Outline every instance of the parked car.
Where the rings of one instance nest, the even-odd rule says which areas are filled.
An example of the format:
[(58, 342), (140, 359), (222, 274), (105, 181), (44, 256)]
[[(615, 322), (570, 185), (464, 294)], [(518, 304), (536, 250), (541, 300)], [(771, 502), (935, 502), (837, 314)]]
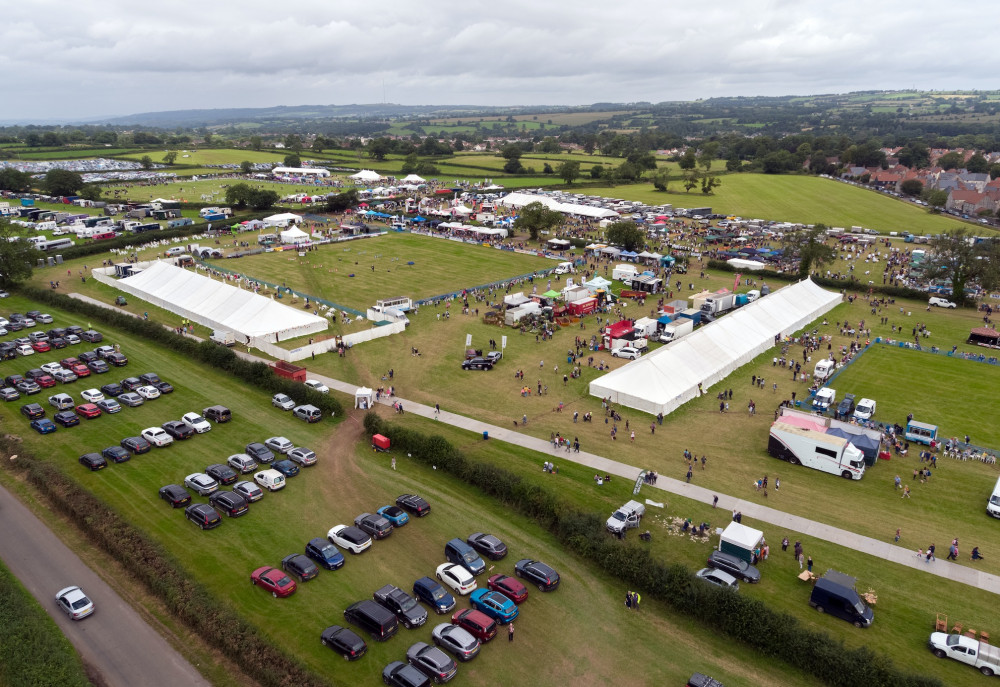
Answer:
[(75, 410), (78, 415), (87, 419), (94, 419), (101, 416), (102, 413), (95, 403), (86, 403), (76, 406)]
[(528, 591), (525, 585), (515, 578), (502, 574), (496, 574), (489, 577), (487, 583), (488, 588), (502, 593), (516, 604), (520, 605), (528, 598)]
[(479, 653), (481, 646), (481, 642), (465, 629), (457, 625), (443, 623), (436, 626), (432, 631), (432, 641), (438, 646), (448, 651), (460, 661), (469, 661)]
[(87, 363), (87, 366), (93, 374), (102, 374), (106, 373), (110, 371), (110, 366), (103, 360), (98, 360)]
[(206, 419), (219, 424), (229, 422), (232, 418), (232, 414), (230, 409), (224, 406), (218, 405), (214, 405), (203, 410), (202, 414)]
[(271, 464), (274, 460), (274, 454), (265, 446), (258, 442), (253, 442), (245, 445), (245, 452), (259, 464)]
[(294, 553), (283, 557), (281, 565), (282, 569), (289, 573), (301, 583), (311, 580), (318, 576), (319, 571), (317, 567), (310, 558), (302, 554)]
[(138, 388), (134, 391), (146, 400), (153, 400), (159, 398), (161, 394), (157, 387), (150, 385), (146, 385), (138, 387)]
[(266, 590), (271, 592), (275, 598), (284, 597), (288, 597), (296, 591), (297, 587), (296, 583), (286, 573), (279, 569), (267, 566), (254, 570), (251, 574), (251, 583), (256, 586), (260, 586)]
[(64, 384), (71, 383), (77, 380), (80, 377), (75, 373), (68, 369), (61, 368), (51, 373), (52, 378), (59, 382)]
[(497, 635), (497, 623), (491, 618), (480, 611), (473, 609), (462, 609), (457, 611), (452, 615), (451, 623), (460, 626), (482, 642), (487, 642)]
[(34, 403), (30, 403), (21, 406), (20, 410), (21, 414), (28, 418), (30, 420), (41, 418), (45, 416), (45, 410), (40, 404)]
[(724, 571), (737, 578), (749, 583), (756, 583), (760, 581), (760, 573), (758, 569), (749, 563), (734, 555), (720, 551), (714, 549), (708, 558), (707, 562), (707, 566)]
[(341, 548), (349, 550), (354, 554), (359, 554), (371, 547), (372, 539), (368, 534), (356, 527), (339, 524), (330, 529), (327, 536), (329, 540)]
[(23, 395), (33, 395), (41, 392), (41, 387), (35, 381), (25, 379), (15, 384), (15, 389)]
[(436, 572), (436, 577), (453, 590), (460, 595), (467, 595), (477, 588), (477, 583), (473, 576), (467, 569), (460, 565), (452, 563), (446, 563), (437, 567)]
[(89, 367), (84, 362), (80, 362), (71, 366), (69, 369), (80, 378), (87, 377), (91, 376), (91, 371)]
[(387, 505), (379, 508), (376, 512), (388, 520), (395, 529), (408, 523), (409, 519), (408, 515), (404, 510), (397, 506)]
[(254, 474), (254, 481), (260, 486), (273, 492), (284, 488), (286, 483), (285, 476), (276, 470), (271, 469), (267, 469)]
[(320, 538), (313, 538), (306, 545), (305, 554), (327, 570), (335, 570), (341, 568), (345, 564), (346, 560), (337, 547), (326, 539)]
[(465, 542), (458, 538), (455, 538), (448, 541), (445, 546), (444, 553), (445, 557), (448, 561), (462, 566), (468, 570), (472, 575), (478, 575), (485, 571), (485, 563), (475, 550)]
[(59, 410), (71, 409), (75, 403), (72, 397), (65, 393), (61, 393), (49, 397), (48, 400), (49, 404)]
[(540, 591), (552, 591), (558, 587), (560, 580), (558, 573), (553, 569), (547, 565), (541, 562), (528, 559), (521, 559), (515, 565), (515, 573), (517, 576), (528, 580), (537, 586)]
[(413, 585), (413, 592), (416, 597), (433, 608), (437, 614), (441, 614), (448, 613), (455, 607), (456, 603), (455, 597), (451, 594), (437, 581), (429, 577), (424, 576), (416, 580)]
[(91, 388), (81, 392), (81, 396), (84, 401), (90, 403), (95, 403), (105, 398), (104, 394), (98, 389)]
[(101, 412), (111, 414), (117, 413), (121, 411), (122, 407), (116, 399), (113, 398), (109, 399), (104, 399), (96, 403), (96, 405)]
[(121, 440), (120, 445), (135, 454), (143, 454), (149, 452), (151, 449), (151, 444), (142, 437), (140, 436), (133, 436), (131, 437), (127, 437)]
[(182, 420), (194, 429), (196, 433), (200, 434), (210, 431), (212, 427), (210, 423), (200, 415), (190, 411), (182, 416)]
[(517, 604), (501, 592), (491, 590), (477, 589), (470, 594), (470, 605), (503, 625), (513, 621), (519, 613)]
[(166, 447), (173, 443), (174, 439), (160, 427), (151, 427), (141, 431), (141, 436), (154, 446), (161, 447)]
[(12, 401), (20, 399), (20, 393), (16, 389), (9, 387), (5, 387), (0, 390), (0, 398), (5, 401)]
[(209, 476), (224, 485), (228, 485), (234, 483), (238, 480), (239, 476), (234, 470), (227, 465), (223, 464), (212, 464), (206, 467), (205, 472)]
[(229, 491), (218, 490), (209, 495), (209, 502), (214, 508), (230, 517), (238, 517), (244, 515), (249, 512), (249, 506), (247, 501), (239, 494)]
[(473, 533), (468, 538), (466, 542), (481, 554), (486, 556), (491, 560), (499, 560), (505, 557), (507, 553), (507, 547), (500, 539), (493, 535), (481, 533)]
[(735, 577), (722, 570), (711, 568), (704, 568), (696, 572), (696, 577), (714, 585), (725, 587), (729, 587), (738, 591), (739, 585)]
[(292, 410), (296, 405), (293, 399), (285, 394), (279, 393), (272, 396), (272, 405), (286, 411)]
[(105, 358), (106, 362), (115, 367), (125, 367), (128, 363), (128, 358), (123, 354), (119, 352), (113, 352)]
[(930, 307), (931, 306), (954, 309), (958, 306), (955, 303), (946, 299), (938, 297), (931, 297), (928, 302)]
[(294, 416), (309, 423), (319, 422), (322, 418), (322, 413), (318, 408), (309, 404), (294, 407), (292, 412)]
[(243, 474), (250, 473), (257, 469), (258, 465), (249, 455), (243, 453), (231, 455), (227, 460), (227, 464), (235, 470)]
[(316, 464), (317, 460), (316, 454), (310, 449), (303, 447), (296, 447), (287, 453), (287, 458), (292, 461), (303, 467)]
[(392, 534), (393, 527), (389, 520), (380, 515), (368, 513), (363, 513), (356, 517), (354, 522), (357, 527), (377, 540), (386, 538)]
[(239, 481), (232, 486), (232, 491), (244, 497), (248, 502), (252, 503), (263, 498), (264, 493), (260, 487), (255, 483), (251, 481)]
[(493, 364), (491, 361), (481, 357), (476, 357), (462, 361), (461, 366), (463, 370), (470, 370), (474, 369), (481, 370), (492, 370)]
[(192, 489), (200, 495), (206, 496), (218, 490), (219, 486), (218, 482), (205, 473), (192, 473), (185, 478), (184, 483), (185, 487)]
[(195, 435), (195, 429), (183, 421), (169, 421), (162, 424), (162, 429), (174, 439), (179, 440), (187, 439)]
[(80, 587), (76, 586), (70, 586), (58, 591), (55, 598), (57, 604), (68, 616), (71, 620), (81, 620), (94, 612), (95, 607), (92, 601), (88, 598)]
[(629, 346), (623, 346), (612, 351), (612, 357), (618, 357), (626, 359), (635, 360), (641, 356), (641, 351), (636, 348)]
[(115, 463), (120, 463), (127, 462), (131, 457), (131, 453), (120, 446), (116, 445), (105, 448), (101, 451), (102, 455), (108, 460)]
[(395, 615), (370, 599), (366, 599), (357, 602), (345, 609), (344, 616), (350, 622), (363, 628), (377, 641), (385, 641), (398, 632), (399, 624)]
[(116, 398), (126, 391), (119, 383), (110, 383), (102, 386), (99, 390), (107, 397), (114, 397)]
[(51, 375), (55, 372), (59, 370), (63, 369), (62, 365), (57, 362), (51, 362), (40, 365), (40, 369), (42, 373)]
[(453, 659), (438, 648), (423, 642), (417, 642), (410, 647), (407, 652), (407, 658), (408, 662), (429, 677), (434, 683), (438, 684), (450, 681), (457, 674), (457, 664)]
[(355, 633), (349, 629), (337, 625), (333, 625), (325, 629), (321, 634), (321, 644), (330, 648), (347, 660), (355, 660), (362, 657), (367, 652), (367, 644)]
[(413, 666), (399, 661), (393, 661), (383, 669), (382, 677), (384, 684), (394, 687), (427, 687), (430, 683), (430, 679), (419, 670)]
[(416, 515), (418, 517), (422, 517), (428, 515), (431, 509), (430, 503), (418, 496), (409, 494), (400, 495), (396, 500), (396, 505), (400, 506), (409, 513)]
[(72, 411), (61, 411), (54, 414), (53, 419), (54, 422), (64, 427), (69, 427), (79, 425), (80, 423), (79, 417)]
[(81, 456), (78, 461), (82, 465), (93, 471), (99, 470), (105, 468), (108, 464), (106, 459), (98, 453), (88, 453)]
[(293, 461), (285, 459), (285, 460), (276, 461), (271, 465), (272, 469), (279, 472), (287, 478), (298, 475), (300, 468)]
[(274, 453), (286, 454), (294, 448), (292, 442), (285, 437), (271, 437), (264, 441), (264, 445)]
[(132, 392), (128, 392), (119, 395), (117, 399), (120, 403), (132, 407), (137, 407), (144, 404), (144, 399), (136, 393)]
[(427, 611), (412, 597), (401, 589), (390, 584), (384, 586), (373, 593), (373, 599), (378, 603), (395, 614), (399, 621), (409, 630), (422, 625), (426, 622), (428, 615)]
[(319, 381), (314, 379), (308, 379), (304, 383), (307, 387), (324, 394), (329, 394), (329, 389), (326, 385)]
[(160, 488), (158, 492), (160, 498), (168, 503), (174, 508), (185, 506), (191, 502), (192, 498), (189, 492), (180, 485), (172, 484)]

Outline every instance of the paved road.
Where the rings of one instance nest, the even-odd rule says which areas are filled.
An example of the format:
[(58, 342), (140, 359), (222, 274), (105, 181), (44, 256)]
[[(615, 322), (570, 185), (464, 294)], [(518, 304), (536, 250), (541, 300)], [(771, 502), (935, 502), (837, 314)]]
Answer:
[[(57, 623), (87, 664), (97, 671), (109, 687), (134, 687), (151, 684), (209, 686), (201, 674), (71, 550), (41, 521), (6, 489), (0, 486), (0, 557)], [(54, 599), (56, 591), (71, 585), (80, 586), (96, 604), (95, 614), (81, 621), (71, 621), (56, 605)]]

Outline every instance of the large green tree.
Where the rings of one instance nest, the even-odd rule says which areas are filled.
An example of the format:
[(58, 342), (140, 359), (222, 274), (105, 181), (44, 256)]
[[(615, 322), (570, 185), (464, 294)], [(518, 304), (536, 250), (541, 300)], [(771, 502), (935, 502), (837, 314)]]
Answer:
[(253, 170), (253, 164), (250, 160), (245, 160), (240, 163), (240, 169), (242, 174), (249, 175)]
[(990, 164), (982, 154), (976, 153), (967, 160), (965, 166), (966, 170), (971, 173), (984, 174), (988, 172)]
[(27, 173), (8, 167), (0, 168), (0, 190), (18, 192), (27, 191), (31, 186), (31, 175)]
[(177, 155), (177, 151), (170, 151), (165, 154), (163, 158), (163, 162), (168, 165), (172, 165), (176, 161)]
[(572, 184), (580, 175), (580, 162), (576, 161), (565, 161), (557, 167), (557, 172), (562, 179), (568, 184)]
[(140, 164), (144, 170), (148, 170), (152, 169), (153, 165), (153, 159), (148, 155), (143, 155), (140, 160)]
[(634, 222), (628, 221), (619, 221), (613, 223), (607, 227), (606, 232), (607, 241), (628, 251), (637, 251), (642, 249), (645, 244), (646, 237), (644, 232)]
[(46, 190), (52, 195), (63, 196), (74, 195), (85, 185), (81, 175), (79, 173), (57, 168), (48, 171), (45, 176), (44, 185)]
[(799, 259), (799, 275), (804, 278), (808, 277), (814, 267), (819, 268), (835, 259), (836, 252), (833, 248), (825, 243), (827, 226), (823, 224), (817, 224), (812, 227), (793, 232), (786, 232), (782, 240), (785, 256), (797, 255)]
[(549, 208), (540, 202), (533, 202), (521, 208), (513, 226), (518, 231), (528, 231), (531, 240), (537, 240), (541, 231), (549, 230), (561, 224), (564, 218), (562, 214)]
[(14, 227), (6, 220), (0, 220), (0, 286), (7, 288), (31, 278), (33, 265), (43, 254), (27, 241), (26, 230)]
[(993, 239), (987, 241), (975, 242), (971, 234), (963, 227), (948, 234), (942, 234), (930, 240), (931, 254), (927, 262), (928, 266), (927, 274), (934, 279), (950, 281), (952, 289), (951, 298), (957, 305), (963, 305), (968, 301), (965, 291), (967, 286), (974, 283), (987, 290), (992, 290), (1000, 284), (1000, 243)]
[(301, 167), (301, 157), (297, 154), (293, 153), (285, 156), (283, 160), (284, 166), (289, 167), (296, 168)]
[(354, 207), (359, 203), (358, 193), (356, 189), (350, 189), (341, 193), (332, 196), (327, 199), (326, 206), (326, 211), (331, 212), (338, 213)]

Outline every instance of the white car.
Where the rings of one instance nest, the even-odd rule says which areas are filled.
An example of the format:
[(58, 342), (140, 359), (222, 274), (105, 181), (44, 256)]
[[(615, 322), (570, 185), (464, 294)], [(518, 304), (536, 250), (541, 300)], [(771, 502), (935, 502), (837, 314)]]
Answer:
[(61, 393), (49, 397), (48, 400), (51, 405), (59, 410), (64, 410), (72, 408), (75, 404), (73, 399), (69, 394)]
[(227, 460), (227, 464), (234, 469), (241, 473), (249, 473), (256, 469), (258, 465), (250, 456), (244, 453), (230, 455)]
[(160, 427), (151, 427), (141, 431), (141, 436), (151, 444), (158, 447), (164, 447), (173, 443), (173, 438)]
[(134, 391), (147, 400), (155, 399), (160, 397), (160, 391), (156, 387), (149, 385), (138, 387), (138, 388)]
[(291, 441), (285, 437), (281, 436), (277, 437), (270, 437), (264, 442), (265, 446), (273, 451), (284, 455), (290, 452), (294, 447)]
[(296, 405), (295, 401), (285, 394), (279, 393), (272, 396), (272, 405), (286, 411), (292, 410)]
[(44, 313), (36, 318), (37, 322), (44, 324), (49, 324), (53, 322), (53, 318), (50, 314)]
[(79, 336), (75, 334), (68, 334), (63, 338), (67, 343), (71, 345), (80, 344), (81, 340)]
[(446, 563), (437, 567), (436, 572), (436, 578), (453, 589), (458, 595), (467, 595), (477, 588), (477, 583), (473, 575), (465, 567), (451, 563)]
[(24, 356), (29, 356), (34, 354), (35, 352), (31, 346), (27, 344), (22, 344), (17, 346), (16, 350), (19, 355)]
[(931, 297), (928, 302), (929, 306), (933, 306), (953, 309), (957, 307), (955, 303), (943, 298), (937, 297)]
[(81, 392), (81, 396), (85, 402), (95, 403), (105, 399), (104, 394), (100, 390), (93, 388)]
[(92, 614), (95, 609), (93, 602), (85, 595), (82, 589), (77, 586), (71, 586), (61, 590), (57, 593), (55, 598), (58, 606), (73, 620), (80, 620)]
[(56, 362), (51, 362), (40, 365), (40, 369), (44, 370), (47, 374), (52, 375), (59, 371), (63, 369), (62, 365)]
[(638, 359), (641, 355), (641, 351), (631, 346), (623, 346), (612, 351), (612, 356), (633, 360)]
[(340, 547), (348, 550), (355, 554), (359, 554), (372, 546), (372, 538), (363, 531), (356, 527), (340, 524), (330, 529), (327, 536), (330, 541)]
[(307, 379), (304, 383), (307, 387), (311, 388), (321, 393), (328, 394), (329, 392), (329, 388), (321, 382), (317, 380), (311, 379)]
[(197, 433), (204, 433), (210, 431), (212, 427), (211, 424), (200, 415), (194, 412), (190, 412), (182, 415), (182, 420), (194, 428)]
[(203, 473), (194, 473), (187, 476), (184, 481), (185, 486), (195, 491), (200, 495), (205, 496), (211, 494), (219, 489), (219, 483), (207, 474)]

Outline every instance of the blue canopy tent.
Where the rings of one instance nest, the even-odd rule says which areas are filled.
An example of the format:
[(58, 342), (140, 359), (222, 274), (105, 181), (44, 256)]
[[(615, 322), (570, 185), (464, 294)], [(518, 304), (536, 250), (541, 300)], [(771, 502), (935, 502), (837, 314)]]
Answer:
[(864, 434), (855, 434), (840, 428), (829, 428), (825, 433), (846, 439), (864, 454), (866, 464), (870, 467), (874, 465), (878, 455), (879, 443), (877, 440), (871, 438)]

